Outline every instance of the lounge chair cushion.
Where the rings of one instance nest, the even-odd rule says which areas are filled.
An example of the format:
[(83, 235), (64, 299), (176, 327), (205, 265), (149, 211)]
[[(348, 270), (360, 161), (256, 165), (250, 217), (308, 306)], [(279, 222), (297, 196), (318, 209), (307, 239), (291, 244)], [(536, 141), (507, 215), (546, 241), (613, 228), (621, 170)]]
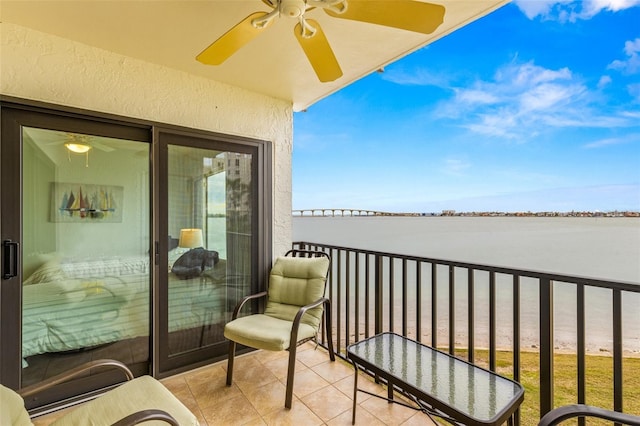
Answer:
[(0, 425), (25, 426), (31, 426), (33, 425), (25, 408), (23, 399), (14, 391), (1, 385), (0, 386)]
[[(290, 345), (290, 337), (292, 322), (276, 318), (262, 314), (256, 314), (238, 318), (226, 324), (224, 331), (224, 336), (228, 339), (249, 347), (260, 349), (275, 351), (287, 350)], [(298, 331), (298, 340), (313, 338), (317, 329), (301, 322)]]
[[(70, 413), (53, 422), (50, 426), (84, 425), (101, 426), (107, 426), (135, 412), (147, 409), (160, 409), (167, 412), (176, 419), (181, 426), (198, 426), (199, 424), (196, 417), (172, 394), (158, 381), (150, 376), (141, 376), (125, 383), (95, 399), (72, 409)], [(145, 422), (144, 424), (166, 426), (166, 422)]]
[[(315, 302), (324, 296), (326, 274), (330, 261), (327, 257), (304, 258), (300, 257), (278, 257), (270, 273), (269, 288), (269, 294), (265, 314), (277, 318), (288, 321), (293, 321), (300, 307)], [(300, 322), (308, 325), (317, 330), (322, 317), (323, 305), (309, 310), (302, 318)]]

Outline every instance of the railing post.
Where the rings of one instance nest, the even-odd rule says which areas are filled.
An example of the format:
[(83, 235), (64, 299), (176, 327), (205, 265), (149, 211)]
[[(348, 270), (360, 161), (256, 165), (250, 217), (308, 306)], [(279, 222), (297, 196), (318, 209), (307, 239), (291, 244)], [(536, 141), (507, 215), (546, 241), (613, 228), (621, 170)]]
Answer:
[(539, 284), (540, 322), (540, 417), (553, 409), (553, 401), (554, 400), (553, 389), (553, 292), (552, 281), (548, 278), (540, 278)]
[(437, 348), (437, 334), (438, 330), (437, 325), (437, 266), (435, 263), (431, 263), (431, 329), (432, 334), (431, 339), (431, 345), (433, 348)]
[(467, 283), (468, 287), (467, 292), (468, 308), (468, 312), (467, 316), (468, 320), (468, 361), (473, 364), (475, 360), (475, 304), (474, 273), (472, 268), (468, 268), (468, 274)]
[(374, 312), (375, 334), (378, 334), (382, 332), (383, 302), (383, 264), (381, 255), (375, 255), (375, 265), (374, 288)]
[(496, 273), (491, 270), (489, 278), (489, 369), (492, 371), (496, 371), (497, 365), (497, 348), (496, 323)]
[(454, 356), (455, 352), (455, 269), (453, 265), (449, 265), (449, 296), (448, 294), (449, 301), (448, 305), (449, 325), (449, 340), (448, 344), (449, 348), (449, 353)]
[(623, 412), (623, 362), (622, 327), (622, 295), (620, 290), (614, 288), (613, 293), (613, 348), (613, 385), (614, 399), (613, 403), (615, 411)]

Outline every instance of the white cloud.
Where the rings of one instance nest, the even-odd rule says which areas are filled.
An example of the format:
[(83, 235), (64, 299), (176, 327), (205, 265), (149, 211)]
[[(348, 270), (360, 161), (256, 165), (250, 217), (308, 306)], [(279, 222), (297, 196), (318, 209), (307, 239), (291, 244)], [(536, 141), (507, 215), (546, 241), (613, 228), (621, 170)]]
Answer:
[(489, 92), (485, 90), (480, 89), (476, 89), (462, 90), (454, 89), (457, 98), (459, 102), (470, 104), (493, 104), (499, 101), (499, 99), (496, 95)]
[[(635, 99), (636, 101), (640, 103), (640, 83), (636, 84), (630, 84), (628, 87), (627, 85), (628, 91)], [(640, 119), (640, 113), (636, 113), (636, 118)]]
[(547, 20), (557, 20), (563, 22), (574, 22), (579, 19), (590, 19), (601, 12), (606, 11), (615, 12), (640, 5), (640, 0), (534, 0), (515, 0), (514, 2), (529, 19), (534, 19), (538, 17)]
[(555, 0), (515, 0), (514, 2), (529, 19), (533, 19), (539, 16), (545, 17), (550, 14), (554, 6), (559, 1)]
[(600, 89), (601, 89), (611, 84), (612, 82), (612, 80), (610, 76), (606, 75), (603, 75), (599, 80), (597, 87)]
[(587, 149), (594, 149), (601, 148), (613, 145), (617, 145), (629, 142), (627, 139), (619, 138), (608, 138), (604, 139), (601, 139), (584, 145), (583, 147)]
[(445, 173), (452, 175), (463, 175), (464, 171), (470, 168), (471, 164), (465, 160), (459, 159), (449, 158), (444, 161), (444, 169)]
[(467, 87), (455, 88), (453, 98), (439, 105), (436, 114), (442, 118), (455, 120), (458, 124), (475, 133), (517, 141), (525, 141), (548, 129), (572, 127), (579, 128), (607, 128), (637, 125), (637, 121), (623, 113), (611, 113), (602, 108), (601, 100), (592, 95), (585, 83), (567, 68), (554, 70), (541, 67), (532, 62), (521, 64), (512, 63), (499, 69), (492, 80), (480, 80), (472, 83)]
[(635, 40), (625, 42), (624, 51), (628, 58), (625, 60), (615, 60), (608, 65), (608, 69), (614, 69), (620, 71), (625, 74), (634, 74), (640, 71), (640, 38), (636, 38)]
[(450, 78), (442, 74), (435, 73), (429, 70), (422, 68), (420, 68), (410, 71), (403, 68), (397, 68), (393, 67), (386, 70), (381, 74), (381, 78), (386, 81), (401, 85), (422, 86), (426, 86), (449, 87), (450, 83)]

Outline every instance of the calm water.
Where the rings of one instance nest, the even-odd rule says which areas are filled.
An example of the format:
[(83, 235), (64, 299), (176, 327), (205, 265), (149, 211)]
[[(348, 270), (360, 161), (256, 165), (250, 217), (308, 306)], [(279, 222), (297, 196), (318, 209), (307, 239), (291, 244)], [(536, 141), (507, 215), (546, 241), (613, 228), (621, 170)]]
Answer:
[(293, 217), (293, 240), (326, 243), (349, 247), (500, 266), (640, 283), (640, 218), (540, 218), (488, 217)]
[[(293, 217), (293, 240), (323, 243), (347, 247), (530, 270), (589, 277), (640, 284), (640, 218), (526, 218), (504, 217)], [(597, 353), (612, 348), (610, 291), (591, 288), (586, 294), (587, 314), (588, 351)], [(575, 288), (564, 284), (556, 284), (555, 299), (555, 330), (556, 346), (570, 351), (575, 345)], [(623, 342), (625, 353), (640, 355), (640, 294), (634, 294), (623, 297)], [(522, 344), (535, 346), (538, 340), (537, 311), (537, 286), (523, 278), (522, 287)], [(500, 287), (501, 281), (508, 285), (508, 277), (498, 278), (498, 345), (508, 346), (512, 332), (510, 316), (511, 297), (509, 287)], [(466, 333), (466, 296), (465, 283), (456, 281), (456, 285), (460, 284), (460, 290), (456, 290), (457, 308), (456, 340), (464, 342)], [(488, 315), (485, 307), (486, 293), (479, 289), (476, 293), (476, 311), (478, 328), (475, 332), (478, 344), (488, 339), (485, 325)], [(439, 319), (438, 328), (446, 332), (447, 317)], [(438, 294), (446, 297), (446, 288)], [(447, 313), (442, 307), (439, 312)]]

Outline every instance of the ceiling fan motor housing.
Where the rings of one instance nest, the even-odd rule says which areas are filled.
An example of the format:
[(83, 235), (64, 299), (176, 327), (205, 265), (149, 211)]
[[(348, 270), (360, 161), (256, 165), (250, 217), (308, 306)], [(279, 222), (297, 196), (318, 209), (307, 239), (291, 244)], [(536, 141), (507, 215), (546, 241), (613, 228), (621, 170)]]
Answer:
[(296, 18), (302, 16), (306, 10), (306, 2), (303, 0), (280, 0), (280, 13), (284, 15), (292, 18)]

